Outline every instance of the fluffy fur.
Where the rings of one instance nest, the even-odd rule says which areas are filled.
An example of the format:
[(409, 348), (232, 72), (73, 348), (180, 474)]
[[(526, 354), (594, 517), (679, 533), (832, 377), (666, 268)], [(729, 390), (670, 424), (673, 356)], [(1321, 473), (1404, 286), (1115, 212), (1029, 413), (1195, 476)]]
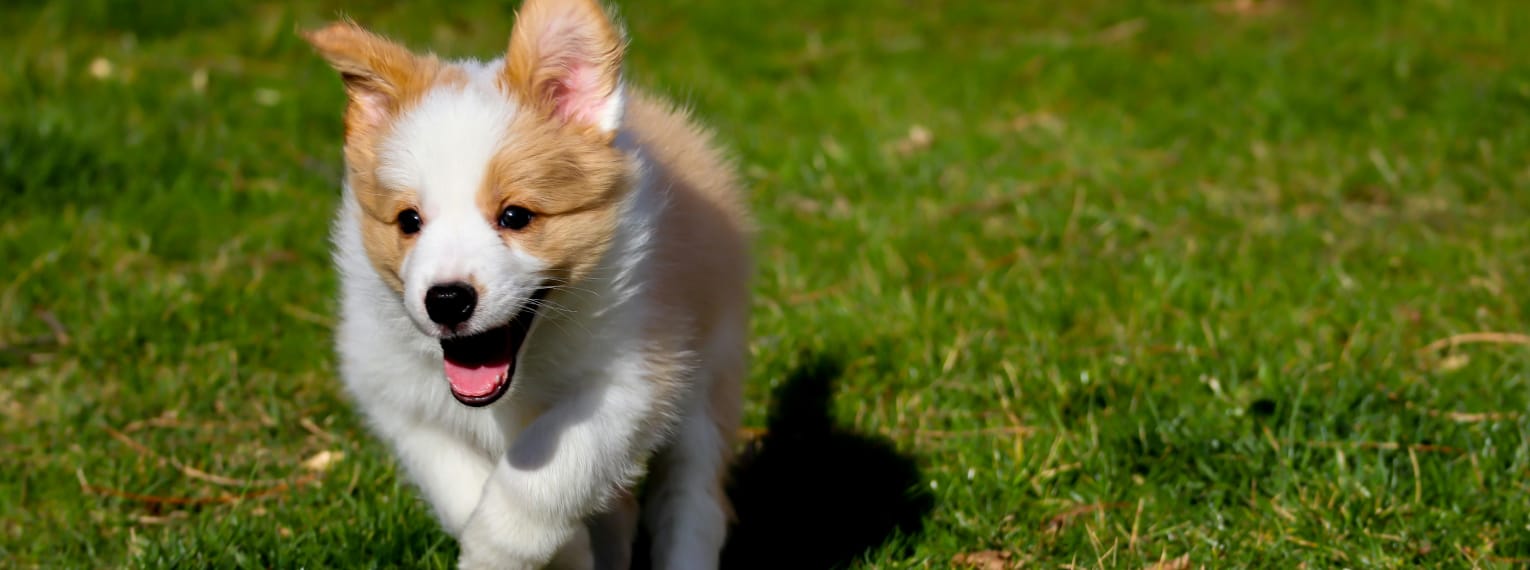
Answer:
[[(349, 101), (345, 116), (346, 191), (335, 222), (335, 259), (342, 277), (342, 318), (336, 338), (344, 384), (379, 436), (388, 442), (447, 530), (460, 540), (463, 568), (627, 567), (638, 517), (635, 484), (647, 473), (642, 512), (653, 539), (656, 568), (715, 568), (728, 521), (722, 483), (739, 417), (747, 322), (747, 223), (733, 173), (706, 135), (682, 112), (622, 83), (623, 36), (594, 0), (529, 0), (520, 10), (505, 57), (490, 62), (444, 60), (417, 54), (346, 21), (304, 35), (342, 76)], [(443, 340), (499, 328), (529, 306), (537, 311), (503, 396), (486, 407), (469, 407), (453, 398), (443, 371)], [(453, 281), (471, 285), (479, 300), (469, 319), (452, 327), (433, 322), (424, 303), (428, 288)], [(536, 214), (530, 225), (513, 231), (495, 224), (506, 206), (521, 206)], [(405, 233), (397, 220), (405, 210), (417, 211), (423, 223), (418, 233)]]

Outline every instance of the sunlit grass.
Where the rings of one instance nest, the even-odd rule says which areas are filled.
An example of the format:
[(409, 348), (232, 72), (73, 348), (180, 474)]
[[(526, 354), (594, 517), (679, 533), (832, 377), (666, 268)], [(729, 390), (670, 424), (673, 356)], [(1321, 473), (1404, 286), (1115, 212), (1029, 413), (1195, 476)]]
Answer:
[[(957, 554), (991, 550), (1040, 566), (1137, 567), (1187, 554), (1196, 567), (1349, 567), (1515, 565), (1530, 561), (1530, 346), (1510, 334), (1430, 351), (1429, 343), (1467, 332), (1527, 333), (1530, 319), (1530, 9), (1508, 2), (857, 2), (625, 2), (620, 7), (631, 34), (630, 78), (690, 104), (737, 154), (761, 227), (748, 425), (762, 431), (773, 388), (812, 358), (842, 369), (830, 406), (837, 424), (911, 457), (933, 505), (921, 530), (860, 552), (864, 567), (947, 567)], [(292, 32), (343, 13), (406, 42), (450, 56), (490, 55), (504, 48), (512, 7), (487, 1), (431, 6), (162, 2), (143, 10), (119, 2), (26, 2), (0, 11), (0, 222), (0, 559), (21, 566), (451, 566), (456, 550), (339, 393), (329, 344), (335, 306), (326, 235), (340, 175), (340, 83)], [(319, 471), (302, 465), (322, 451), (345, 454)]]

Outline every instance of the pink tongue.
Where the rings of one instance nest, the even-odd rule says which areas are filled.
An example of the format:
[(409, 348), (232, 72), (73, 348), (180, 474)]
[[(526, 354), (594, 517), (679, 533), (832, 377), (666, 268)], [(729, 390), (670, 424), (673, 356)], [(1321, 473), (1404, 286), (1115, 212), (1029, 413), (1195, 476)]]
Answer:
[(453, 391), (462, 396), (471, 397), (483, 397), (493, 394), (504, 380), (509, 367), (509, 362), (468, 365), (455, 363), (450, 359), (445, 359), (445, 371)]

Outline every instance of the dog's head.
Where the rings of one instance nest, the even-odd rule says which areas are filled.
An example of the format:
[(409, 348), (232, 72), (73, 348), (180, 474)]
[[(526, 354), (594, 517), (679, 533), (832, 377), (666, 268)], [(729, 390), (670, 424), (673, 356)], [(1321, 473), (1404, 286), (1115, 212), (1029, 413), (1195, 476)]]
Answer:
[(528, 0), (519, 12), (504, 58), (490, 63), (445, 61), (418, 53), (345, 21), (303, 35), (341, 75), (349, 101), (344, 117), (347, 185), (359, 207), (364, 248), (380, 278), (396, 291), (411, 318), (422, 331), (442, 340), (447, 376), (458, 399), (470, 405), (485, 405), (502, 395), (514, 372), (514, 361), (542, 295), (551, 286), (576, 283), (590, 274), (614, 237), (618, 210), (629, 186), (629, 162), (613, 145), (624, 105), (621, 72), (623, 37), (595, 0)]

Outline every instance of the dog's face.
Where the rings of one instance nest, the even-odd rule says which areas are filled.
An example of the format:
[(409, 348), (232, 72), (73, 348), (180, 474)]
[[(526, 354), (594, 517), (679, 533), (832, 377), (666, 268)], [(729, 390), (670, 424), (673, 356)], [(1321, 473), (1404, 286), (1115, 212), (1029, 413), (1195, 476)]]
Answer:
[(452, 63), (416, 53), (350, 23), (339, 23), (304, 35), (342, 76), (349, 99), (344, 121), (348, 187), (360, 207), (363, 243), (377, 273), (396, 291), (412, 320), (424, 333), (443, 339), (448, 377), (459, 400), (480, 406), (502, 394), (541, 294), (553, 286), (574, 283), (588, 276), (614, 236), (618, 209), (630, 183), (626, 158), (612, 145), (623, 105), (620, 78), (622, 37), (594, 0), (530, 0), (521, 8), (504, 61)]

